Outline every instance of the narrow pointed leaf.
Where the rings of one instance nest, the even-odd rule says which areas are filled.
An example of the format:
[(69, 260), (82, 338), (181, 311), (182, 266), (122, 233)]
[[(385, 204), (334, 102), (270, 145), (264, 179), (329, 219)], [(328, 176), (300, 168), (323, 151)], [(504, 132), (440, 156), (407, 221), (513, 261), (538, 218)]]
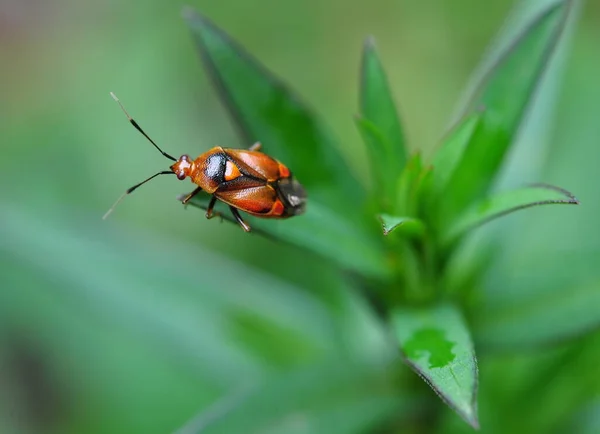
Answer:
[[(191, 9), (185, 9), (185, 16), (205, 66), (223, 101), (236, 123), (247, 147), (257, 141), (262, 143), (264, 152), (284, 162), (307, 190), (308, 201), (306, 214), (283, 221), (264, 220), (248, 218), (253, 228), (268, 235), (309, 249), (365, 274), (380, 276), (387, 273), (381, 245), (374, 238), (376, 231), (369, 232), (367, 218), (364, 212), (365, 193), (337, 150), (333, 139), (306, 104), (237, 43), (208, 20)], [(205, 206), (206, 196), (195, 198), (193, 205)]]
[(401, 170), (407, 158), (404, 135), (387, 77), (375, 47), (374, 40), (371, 38), (366, 41), (363, 53), (361, 77), (360, 111), (364, 117), (374, 123), (388, 140), (391, 146), (388, 151), (390, 157), (395, 156), (394, 161)]
[(394, 208), (394, 213), (400, 215), (419, 215), (419, 205), (421, 202), (421, 196), (423, 192), (423, 182), (429, 172), (430, 168), (424, 168), (421, 156), (418, 152), (409, 159), (402, 172), (397, 182), (397, 196)]
[(477, 428), (478, 422), (476, 398), (478, 375), (475, 353), (470, 333), (458, 309), (451, 305), (441, 305), (436, 307), (417, 309), (404, 308), (393, 311), (391, 318), (394, 332), (401, 351), (407, 363), (432, 387), (434, 391), (470, 425)]
[(460, 163), (449, 182), (445, 204), (446, 208), (445, 213), (452, 213), (462, 209), (476, 198), (481, 197), (488, 190), (521, 123), (527, 107), (555, 49), (566, 22), (570, 1), (561, 1), (551, 6), (534, 20), (500, 57), (476, 90), (468, 107), (471, 112), (482, 107), (485, 109), (485, 121), (473, 140), (469, 144)]
[(370, 157), (371, 176), (373, 180), (373, 194), (377, 199), (380, 210), (392, 210), (396, 201), (397, 181), (400, 176), (402, 169), (391, 167), (395, 165), (390, 158), (389, 151), (390, 145), (389, 141), (372, 121), (362, 117), (355, 117), (355, 123), (367, 147)]
[[(310, 202), (310, 210), (306, 214), (285, 220), (263, 219), (244, 214), (244, 218), (250, 225), (253, 232), (274, 239), (298, 246), (330, 260), (344, 268), (352, 269), (362, 274), (375, 277), (388, 277), (390, 272), (380, 241), (369, 236), (327, 208), (316, 202)], [(203, 192), (194, 197), (188, 204), (201, 209), (206, 210), (211, 197)], [(218, 202), (215, 208), (223, 219), (237, 225), (229, 210)], [(177, 200), (182, 200), (186, 195), (182, 195)]]
[[(486, 307), (482, 307), (479, 313), (475, 337), (479, 345), (487, 349), (506, 350), (533, 350), (539, 346), (562, 342), (568, 339), (577, 337), (600, 328), (600, 280), (593, 280), (588, 282), (571, 287), (563, 287), (558, 290), (539, 292), (525, 299), (521, 298), (512, 303), (494, 304)], [(528, 288), (523, 288), (525, 294)]]
[(516, 190), (503, 193), (481, 201), (474, 205), (454, 221), (452, 225), (443, 236), (446, 242), (450, 242), (456, 239), (468, 231), (495, 219), (520, 210), (532, 207), (551, 204), (579, 204), (579, 202), (572, 194), (565, 190), (548, 185), (538, 184)]
[[(380, 182), (392, 185), (406, 164), (407, 154), (405, 140), (398, 114), (383, 66), (376, 51), (374, 41), (371, 37), (365, 44), (363, 54), (361, 76), (360, 101), (360, 112), (362, 116), (374, 125), (385, 139), (369, 143), (370, 154), (373, 161), (380, 165), (377, 172), (373, 172), (373, 176), (381, 178)], [(393, 196), (387, 199), (392, 200)]]
[(450, 180), (462, 158), (466, 149), (472, 138), (481, 120), (482, 115), (481, 111), (469, 116), (461, 122), (452, 130), (436, 152), (433, 159), (433, 187), (435, 192), (439, 194)]
[(383, 366), (368, 367), (348, 361), (341, 363), (331, 363), (316, 365), (275, 376), (263, 386), (254, 388), (240, 397), (240, 392), (234, 391), (217, 403), (198, 414), (192, 422), (188, 423), (186, 429), (180, 430), (175, 434), (218, 433), (345, 433), (370, 432), (383, 421), (394, 416), (399, 411), (406, 411), (410, 408), (407, 400), (394, 389), (389, 367)]
[(323, 203), (340, 205), (344, 203), (340, 198), (349, 195), (360, 200), (364, 192), (337, 149), (332, 137), (306, 103), (241, 46), (206, 18), (187, 7), (184, 14), (206, 69), (227, 109), (235, 122), (246, 147), (258, 142), (263, 143), (263, 150), (286, 164), (307, 188), (312, 199)]

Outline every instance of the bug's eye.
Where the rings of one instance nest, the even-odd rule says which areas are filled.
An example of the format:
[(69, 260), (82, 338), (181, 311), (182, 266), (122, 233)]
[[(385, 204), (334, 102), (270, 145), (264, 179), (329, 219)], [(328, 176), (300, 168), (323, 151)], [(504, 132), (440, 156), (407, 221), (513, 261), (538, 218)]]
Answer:
[(185, 173), (183, 171), (178, 173), (176, 174), (178, 175), (176, 175), (179, 180), (184, 180), (186, 177)]

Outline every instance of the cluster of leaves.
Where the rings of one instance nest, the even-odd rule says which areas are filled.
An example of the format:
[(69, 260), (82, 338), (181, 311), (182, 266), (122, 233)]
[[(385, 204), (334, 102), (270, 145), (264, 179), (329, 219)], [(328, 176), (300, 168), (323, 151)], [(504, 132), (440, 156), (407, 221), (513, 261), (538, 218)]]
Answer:
[[(516, 190), (494, 193), (492, 187), (507, 153), (518, 131), (530, 102), (564, 30), (572, 2), (565, 1), (553, 4), (531, 21), (497, 57), (477, 84), (457, 121), (446, 135), (430, 162), (425, 162), (420, 153), (410, 153), (385, 72), (372, 40), (368, 40), (364, 48), (360, 89), (360, 109), (355, 121), (370, 156), (372, 187), (367, 191), (357, 180), (338, 151), (335, 141), (318, 118), (298, 97), (221, 30), (191, 10), (185, 13), (204, 63), (246, 143), (262, 142), (265, 151), (286, 163), (307, 189), (309, 197), (308, 210), (304, 216), (283, 222), (248, 218), (255, 231), (303, 248), (331, 261), (362, 280), (382, 317), (391, 330), (402, 358), (435, 390), (437, 394), (473, 427), (478, 427), (476, 396), (478, 377), (474, 343), (479, 331), (470, 329), (465, 320), (464, 302), (470, 288), (454, 288), (446, 279), (453, 257), (467, 235), (475, 228), (496, 218), (524, 208), (545, 204), (578, 204), (573, 195), (563, 189), (543, 184), (530, 185)], [(197, 196), (190, 204), (206, 209), (208, 196)], [(545, 322), (549, 315), (542, 314), (531, 321)], [(573, 334), (591, 325), (584, 320)], [(541, 343), (549, 336), (540, 336), (536, 343)]]

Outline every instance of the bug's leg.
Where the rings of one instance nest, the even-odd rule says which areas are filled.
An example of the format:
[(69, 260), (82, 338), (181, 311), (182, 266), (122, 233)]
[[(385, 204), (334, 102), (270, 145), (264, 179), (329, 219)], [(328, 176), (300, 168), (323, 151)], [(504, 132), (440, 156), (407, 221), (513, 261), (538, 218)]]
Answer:
[(260, 151), (260, 150), (262, 146), (260, 142), (257, 142), (250, 146), (249, 150), (252, 151)]
[(197, 188), (187, 195), (182, 201), (183, 204), (185, 205), (196, 195), (201, 191), (202, 191), (202, 189), (201, 187), (197, 187)]
[(251, 231), (251, 227), (243, 220), (237, 209), (230, 205), (230, 209), (235, 219), (245, 232), (249, 232)]
[(207, 219), (210, 219), (217, 216), (221, 216), (220, 215), (219, 213), (213, 213), (213, 209), (217, 199), (215, 196), (212, 196), (211, 200), (210, 201), (205, 215)]

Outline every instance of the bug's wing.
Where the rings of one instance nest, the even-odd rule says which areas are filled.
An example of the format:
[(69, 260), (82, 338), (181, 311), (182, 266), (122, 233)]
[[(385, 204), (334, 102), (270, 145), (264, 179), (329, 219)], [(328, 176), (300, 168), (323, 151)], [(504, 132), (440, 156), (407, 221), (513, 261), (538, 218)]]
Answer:
[(241, 172), (244, 172), (251, 176), (262, 179), (269, 182), (273, 182), (281, 177), (280, 172), (280, 163), (267, 155), (261, 152), (245, 150), (231, 149), (226, 149), (225, 152), (237, 166)]
[(253, 215), (264, 217), (281, 217), (284, 212), (284, 207), (278, 197), (274, 188), (268, 185), (254, 187), (237, 190), (228, 190), (215, 192), (214, 194), (218, 199), (243, 211)]

